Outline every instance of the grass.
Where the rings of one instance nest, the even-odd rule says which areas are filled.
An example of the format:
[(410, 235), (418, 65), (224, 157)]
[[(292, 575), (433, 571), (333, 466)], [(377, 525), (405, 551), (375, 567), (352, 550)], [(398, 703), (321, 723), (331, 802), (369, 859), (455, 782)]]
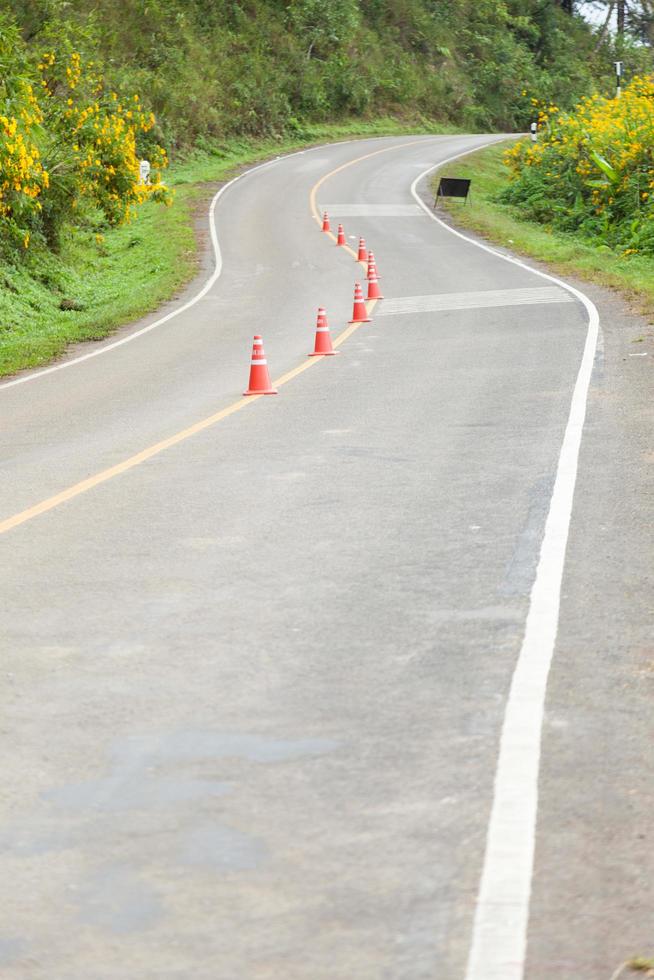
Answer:
[(640, 957), (635, 957), (622, 963), (614, 972), (611, 976), (610, 980), (618, 980), (625, 976), (625, 969), (634, 972), (645, 973), (649, 977), (654, 976), (654, 959), (647, 959)]
[[(498, 202), (497, 197), (508, 181), (508, 174), (501, 161), (507, 144), (491, 146), (441, 170), (440, 175), (471, 177), (471, 201), (466, 204), (446, 198), (444, 205), (457, 224), (475, 231), (492, 241), (507, 247), (514, 252), (546, 262), (561, 275), (571, 275), (622, 291), (639, 311), (650, 315), (654, 314), (654, 258), (640, 255), (624, 256), (612, 251), (608, 246), (597, 246), (575, 236), (552, 230), (545, 226), (522, 219), (516, 209)], [(439, 172), (431, 184), (436, 188)]]
[(156, 309), (192, 278), (198, 267), (197, 245), (193, 225), (193, 211), (209, 197), (207, 183), (227, 180), (243, 166), (316, 143), (370, 136), (455, 131), (385, 118), (371, 124), (360, 121), (306, 127), (282, 139), (234, 140), (195, 152), (173, 166), (168, 174), (168, 182), (175, 190), (174, 204), (169, 208), (149, 203), (143, 206), (133, 223), (116, 229), (70, 229), (59, 254), (32, 248), (19, 262), (0, 266), (0, 377), (42, 365), (60, 356), (73, 343), (104, 338), (116, 328)]

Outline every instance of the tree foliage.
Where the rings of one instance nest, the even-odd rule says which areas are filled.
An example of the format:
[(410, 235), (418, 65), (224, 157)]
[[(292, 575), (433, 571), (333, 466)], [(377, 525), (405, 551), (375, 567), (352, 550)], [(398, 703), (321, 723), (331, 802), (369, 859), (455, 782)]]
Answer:
[[(613, 83), (612, 61), (618, 43), (609, 30), (594, 29), (579, 15), (580, 1), (566, 0), (101, 0), (0, 0), (0, 160), (0, 218), (16, 240), (39, 233), (54, 241), (61, 223), (88, 206), (99, 210), (109, 222), (122, 220), (145, 193), (136, 176), (138, 155), (147, 155), (159, 166), (165, 161), (159, 144), (173, 152), (216, 144), (235, 135), (274, 135), (301, 130), (306, 123), (380, 114), (450, 122), (469, 129), (525, 129), (531, 120), (533, 95), (566, 109), (598, 88), (608, 93)], [(654, 0), (622, 0), (633, 40), (623, 38), (627, 70), (647, 70), (650, 51), (642, 42), (646, 32), (645, 16)]]
[(626, 87), (621, 97), (608, 98), (597, 94), (584, 99), (571, 113), (561, 113), (556, 106), (539, 107), (539, 116), (542, 132), (536, 144), (520, 142), (505, 155), (513, 178), (503, 197), (505, 201), (520, 207), (521, 214), (559, 229), (579, 233), (598, 244), (608, 245), (629, 254), (640, 252), (654, 255), (654, 76), (635, 77)]
[(138, 91), (159, 122), (153, 133), (173, 149), (238, 133), (273, 134), (314, 121), (351, 115), (389, 112), (451, 121), (462, 126), (511, 129), (529, 124), (529, 107), (519, 94), (526, 87), (565, 106), (592, 89), (599, 75), (611, 76), (610, 59), (606, 50), (596, 51), (597, 37), (569, 3), (552, 0), (138, 0), (2, 0), (11, 10), (31, 50), (72, 42), (83, 56), (99, 64), (117, 92)]
[(167, 200), (168, 194), (160, 178), (167, 161), (165, 151), (150, 142), (149, 153), (153, 163), (151, 183), (140, 182), (138, 145), (154, 126), (153, 112), (143, 108), (136, 93), (127, 101), (106, 87), (103, 77), (92, 61), (86, 61), (69, 45), (61, 43), (58, 50), (41, 48), (36, 64), (19, 36), (15, 25), (0, 19), (0, 245), (28, 248), (34, 235), (56, 245), (61, 226), (83, 212), (94, 211), (112, 225), (129, 219), (131, 208), (146, 199)]

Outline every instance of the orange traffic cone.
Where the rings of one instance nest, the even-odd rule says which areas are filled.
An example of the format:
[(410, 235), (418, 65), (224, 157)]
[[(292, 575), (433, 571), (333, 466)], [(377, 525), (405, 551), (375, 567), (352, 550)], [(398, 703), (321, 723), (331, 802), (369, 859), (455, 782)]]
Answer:
[(271, 383), (268, 370), (266, 357), (264, 351), (262, 337), (259, 335), (255, 335), (253, 345), (248, 389), (242, 394), (246, 395), (269, 394), (278, 394), (277, 390), (271, 387)]
[(359, 283), (355, 283), (354, 300), (352, 319), (348, 322), (351, 324), (355, 323), (370, 322), (370, 317), (368, 317), (361, 286)]
[(339, 223), (338, 227), (337, 238), (337, 246), (344, 246), (347, 244), (346, 241), (343, 225)]
[(367, 259), (367, 253), (365, 239), (361, 237), (359, 241), (359, 246), (358, 250), (357, 261), (366, 263)]
[(325, 309), (321, 307), (318, 310), (314, 351), (307, 356), (326, 356), (335, 355), (341, 352), (333, 350)]
[(330, 232), (330, 223), (328, 214), (325, 211), (323, 215), (322, 232)]
[(374, 265), (368, 269), (368, 287), (367, 300), (379, 299), (383, 299), (383, 295), (381, 293)]
[(375, 261), (375, 257), (372, 252), (368, 252), (368, 270), (366, 273), (366, 278), (369, 282), (375, 274), (379, 280), (379, 276), (377, 276), (377, 265)]
[(368, 252), (367, 269), (367, 278), (369, 281), (373, 272), (379, 281), (379, 277), (377, 273), (376, 263), (373, 252)]

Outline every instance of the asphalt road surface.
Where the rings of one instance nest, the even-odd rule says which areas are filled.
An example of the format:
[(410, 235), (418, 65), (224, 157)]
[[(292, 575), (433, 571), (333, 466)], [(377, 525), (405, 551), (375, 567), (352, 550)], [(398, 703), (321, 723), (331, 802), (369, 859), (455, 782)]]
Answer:
[[(3, 475), (0, 486), (3, 698), (0, 857), (0, 977), (12, 980), (606, 980), (628, 956), (654, 955), (652, 925), (654, 762), (651, 734), (654, 656), (651, 619), (651, 334), (635, 346), (642, 325), (608, 294), (577, 285), (578, 293), (453, 234), (420, 207), (429, 167), (495, 139), (486, 135), (375, 139), (315, 148), (250, 171), (224, 190), (214, 208), (221, 272), (196, 302), (207, 273), (163, 313), (187, 307), (161, 324), (161, 312), (103, 344), (74, 350), (65, 365), (0, 387)], [(326, 208), (355, 248), (361, 234), (375, 252), (384, 299), (373, 305), (371, 322), (348, 331), (354, 282), (366, 276), (351, 254), (321, 232), (315, 216)], [(278, 396), (243, 399), (253, 334), (262, 333)], [(340, 356), (308, 359), (319, 305), (325, 306)]]

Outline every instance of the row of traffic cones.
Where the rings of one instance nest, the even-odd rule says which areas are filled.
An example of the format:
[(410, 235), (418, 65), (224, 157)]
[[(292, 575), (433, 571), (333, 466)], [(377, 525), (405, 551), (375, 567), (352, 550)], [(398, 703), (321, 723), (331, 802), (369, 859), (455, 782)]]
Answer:
[[(277, 389), (273, 388), (270, 378), (261, 335), (255, 335), (252, 350), (248, 389), (243, 392), (245, 396), (266, 394), (264, 395), (278, 394)], [(333, 348), (325, 307), (318, 308), (314, 349), (308, 356), (333, 356), (340, 353)], [(359, 323), (370, 322), (363, 296), (361, 285), (357, 283), (355, 288), (352, 319), (350, 323)]]
[[(366, 246), (365, 239), (360, 237), (357, 256), (357, 261), (362, 263), (367, 264), (368, 300), (375, 299), (382, 299), (383, 297), (380, 291), (374, 256), (372, 252), (368, 252)], [(337, 235), (337, 246), (344, 246), (347, 244), (345, 235), (343, 225), (339, 223)], [(323, 217), (323, 231), (330, 231), (330, 226), (329, 217), (326, 211)]]
[[(360, 236), (357, 257), (357, 261), (365, 264), (368, 260), (368, 255), (364, 238)], [(337, 246), (346, 246), (347, 243), (343, 225), (339, 223), (337, 230)], [(324, 211), (322, 225), (322, 232), (331, 232), (331, 226), (328, 213)]]
[[(367, 281), (377, 283), (372, 287), (374, 295), (370, 295), (370, 286), (369, 291), (368, 299), (379, 299), (383, 298), (378, 291), (378, 279), (376, 273), (376, 267), (373, 253), (367, 250), (365, 239), (360, 236), (357, 255), (357, 261), (367, 266)], [(339, 223), (337, 233), (337, 246), (346, 246), (347, 243), (343, 225)], [(325, 211), (323, 215), (322, 232), (330, 232), (331, 228), (329, 216)]]
[[(357, 255), (357, 261), (367, 265), (367, 277), (368, 289), (367, 300), (383, 299), (380, 289), (374, 254), (367, 250), (365, 239), (360, 236)], [(364, 322), (369, 322), (369, 318), (366, 317), (362, 310), (363, 298), (361, 287), (356, 283), (355, 290), (353, 318), (349, 323)], [(347, 244), (343, 225), (339, 223), (337, 233), (337, 246), (343, 246)], [(329, 215), (325, 210), (323, 214), (322, 231), (328, 233), (331, 229)]]
[[(278, 393), (277, 389), (273, 388), (268, 371), (267, 362), (261, 335), (255, 335), (251, 359), (249, 383), (244, 395), (270, 395)], [(367, 301), (382, 299), (374, 254), (367, 251), (365, 239), (360, 237), (357, 257), (357, 261), (367, 264), (367, 274), (366, 279), (368, 286)], [(340, 353), (333, 349), (325, 307), (318, 308), (314, 349), (308, 356), (333, 356)], [(353, 313), (349, 324), (357, 324), (370, 322), (361, 284), (357, 282), (354, 289)], [(338, 224), (337, 245), (342, 246), (347, 244), (342, 224)], [(329, 215), (325, 212), (323, 217), (322, 232), (330, 232)]]

